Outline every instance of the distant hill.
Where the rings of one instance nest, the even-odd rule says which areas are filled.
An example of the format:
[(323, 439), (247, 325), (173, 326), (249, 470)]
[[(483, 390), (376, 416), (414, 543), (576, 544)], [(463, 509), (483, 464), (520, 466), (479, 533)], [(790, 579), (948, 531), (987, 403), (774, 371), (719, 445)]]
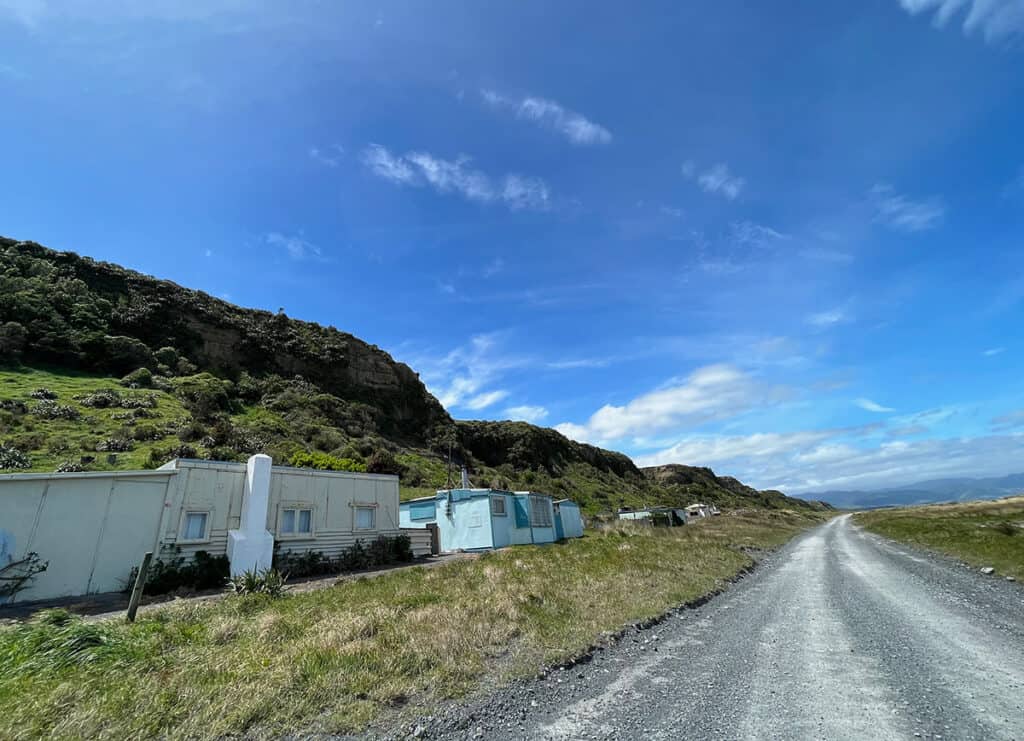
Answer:
[(965, 477), (928, 480), (903, 486), (872, 490), (835, 490), (819, 492), (807, 495), (812, 498), (823, 499), (840, 508), (870, 508), (954, 501), (963, 501), (999, 498), (1024, 492), (1024, 472), (1000, 477), (976, 478)]
[(777, 490), (757, 490), (732, 477), (716, 475), (710, 468), (687, 466), (676, 463), (642, 469), (644, 474), (660, 488), (668, 492), (676, 499), (713, 504), (728, 507), (754, 506), (773, 509), (808, 507), (823, 509), (831, 509), (830, 503), (790, 497)]
[(729, 506), (768, 507), (818, 507), (776, 492), (760, 492), (705, 469), (671, 466), (640, 471), (626, 455), (569, 440), (556, 431), (520, 422), (454, 421), (413, 370), (373, 345), (340, 330), (265, 311), (242, 308), (197, 291), (72, 253), (0, 237), (0, 469), (7, 471), (102, 470), (157, 466), (173, 456), (241, 460), (256, 452), (267, 452), (279, 463), (349, 470), (390, 471), (401, 475), (403, 497), (417, 496), (447, 485), (449, 451), (457, 465), (465, 464), (475, 485), (538, 490), (576, 499), (590, 514), (646, 504), (686, 505), (697, 499)]

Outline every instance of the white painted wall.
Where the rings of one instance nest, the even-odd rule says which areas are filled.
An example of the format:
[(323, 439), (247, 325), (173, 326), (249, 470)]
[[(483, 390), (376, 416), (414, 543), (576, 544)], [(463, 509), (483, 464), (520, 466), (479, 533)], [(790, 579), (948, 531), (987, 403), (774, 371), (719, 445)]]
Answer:
[(15, 598), (21, 601), (121, 590), (133, 567), (140, 563), (145, 551), (157, 551), (159, 527), (168, 491), (172, 489), (177, 475), (173, 470), (126, 473), (20, 474), (0, 476), (0, 558), (4, 564), (23, 558), (29, 552), (37, 552), (41, 560), (49, 562), (48, 570), (36, 576)]
[[(209, 461), (175, 460), (155, 471), (103, 473), (0, 475), (0, 557), (5, 564), (33, 550), (51, 566), (16, 597), (22, 601), (118, 590), (147, 550), (167, 559), (178, 549), (187, 558), (202, 550), (216, 556), (228, 553), (228, 531), (241, 529), (247, 464)], [(400, 534), (398, 476), (318, 471), (272, 466), (263, 526), (279, 543), (280, 552), (320, 551), (333, 557), (358, 541)], [(312, 509), (313, 533), (297, 537), (283, 537), (279, 531), (281, 507), (303, 505)], [(208, 513), (208, 528), (202, 539), (183, 541), (184, 513), (191, 511)], [(371, 507), (375, 514), (375, 527), (366, 531), (355, 528), (355, 506)], [(258, 533), (259, 517), (250, 525)]]

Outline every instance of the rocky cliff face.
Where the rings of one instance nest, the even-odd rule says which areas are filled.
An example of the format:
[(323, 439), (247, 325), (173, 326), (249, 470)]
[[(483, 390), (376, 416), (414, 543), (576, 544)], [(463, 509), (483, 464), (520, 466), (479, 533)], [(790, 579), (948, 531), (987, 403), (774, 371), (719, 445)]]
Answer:
[[(436, 425), (450, 425), (450, 417), (413, 371), (379, 348), (339, 330), (264, 311), (241, 308), (200, 292), (68, 252), (57, 252), (33, 243), (0, 238), (0, 267), (6, 284), (22, 298), (0, 300), (0, 324), (15, 323), (22, 327), (25, 335), (18, 351), (26, 361), (40, 361), (84, 369), (123, 373), (134, 363), (155, 370), (153, 356), (162, 348), (173, 348), (187, 364), (232, 379), (243, 373), (297, 376), (342, 399), (368, 404), (380, 411), (381, 432), (417, 443), (426, 442)], [(115, 340), (129, 349), (134, 361), (128, 363), (104, 351)]]

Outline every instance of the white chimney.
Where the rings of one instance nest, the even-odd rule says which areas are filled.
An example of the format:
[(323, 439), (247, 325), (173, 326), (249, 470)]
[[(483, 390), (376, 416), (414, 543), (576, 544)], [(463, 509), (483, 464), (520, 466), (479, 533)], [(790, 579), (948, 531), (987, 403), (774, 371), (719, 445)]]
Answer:
[(461, 488), (465, 490), (470, 488), (470, 485), (467, 471), (464, 465), (461, 470)]

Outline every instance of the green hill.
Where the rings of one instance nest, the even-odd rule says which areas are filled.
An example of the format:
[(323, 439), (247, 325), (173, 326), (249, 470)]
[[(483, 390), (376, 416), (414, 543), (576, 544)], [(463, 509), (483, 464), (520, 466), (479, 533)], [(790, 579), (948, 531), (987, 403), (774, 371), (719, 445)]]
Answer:
[(578, 500), (589, 514), (645, 504), (688, 504), (697, 498), (729, 506), (818, 507), (776, 492), (759, 492), (704, 468), (664, 467), (642, 471), (625, 455), (568, 440), (556, 431), (518, 422), (454, 421), (413, 371), (379, 348), (339, 330), (264, 311), (241, 308), (196, 291), (72, 253), (53, 251), (34, 243), (0, 238), (0, 468), (6, 471), (103, 470), (157, 466), (174, 456), (241, 460), (258, 451), (270, 454), (277, 462), (318, 467), (400, 473), (404, 498), (431, 492), (448, 481), (447, 456), (468, 467), (474, 485), (541, 490)]

